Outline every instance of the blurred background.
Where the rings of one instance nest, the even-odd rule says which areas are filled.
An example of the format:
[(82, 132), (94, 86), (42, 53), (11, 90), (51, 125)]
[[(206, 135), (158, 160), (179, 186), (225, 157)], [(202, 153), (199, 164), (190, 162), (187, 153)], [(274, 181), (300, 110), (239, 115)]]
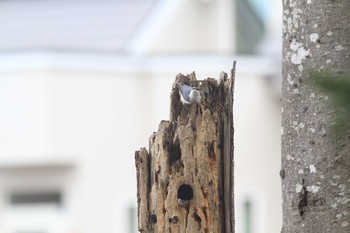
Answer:
[(136, 172), (134, 164), (134, 151), (148, 144), (148, 138), (158, 127), (159, 121), (168, 119), (171, 87), (177, 73), (188, 74), (195, 70), (198, 79), (218, 78), (221, 71), (230, 72), (233, 60), (237, 61), (234, 110), (235, 132), (235, 175), (236, 233), (266, 233), (281, 232), (281, 191), (279, 175), (280, 163), (280, 114), (279, 93), (281, 77), (281, 3), (273, 0), (176, 0), (0, 0), (0, 233), (137, 233)]

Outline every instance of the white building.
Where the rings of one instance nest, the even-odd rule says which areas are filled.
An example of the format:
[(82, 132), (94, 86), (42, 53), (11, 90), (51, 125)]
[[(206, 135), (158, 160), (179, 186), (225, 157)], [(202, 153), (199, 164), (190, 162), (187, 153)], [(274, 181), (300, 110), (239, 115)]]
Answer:
[[(235, 149), (236, 221), (238, 233), (262, 233), (279, 232), (281, 227), (281, 201), (279, 173), (280, 163), (280, 117), (279, 98), (274, 85), (279, 74), (279, 54), (271, 53), (268, 45), (281, 43), (270, 38), (276, 28), (272, 22), (265, 29), (268, 44), (258, 39), (264, 32), (250, 4), (243, 0), (234, 2), (229, 0), (157, 1), (65, 0), (21, 1), (0, 1), (0, 91), (0, 233), (90, 233), (135, 232), (136, 184), (134, 160), (134, 151), (143, 146), (148, 146), (148, 138), (157, 128), (160, 121), (168, 118), (170, 89), (177, 73), (189, 73), (196, 70), (197, 78), (218, 77), (221, 70), (229, 72), (233, 60), (237, 60), (234, 113), (235, 123)], [(247, 55), (238, 55), (244, 51)]]

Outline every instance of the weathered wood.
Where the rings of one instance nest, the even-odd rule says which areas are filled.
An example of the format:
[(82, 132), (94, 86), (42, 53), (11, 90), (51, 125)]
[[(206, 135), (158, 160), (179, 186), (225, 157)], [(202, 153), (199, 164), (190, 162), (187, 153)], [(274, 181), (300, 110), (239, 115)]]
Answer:
[[(139, 232), (178, 232), (185, 233), (202, 232), (229, 233), (234, 232), (233, 159), (233, 91), (235, 67), (235, 62), (229, 79), (226, 73), (222, 73), (220, 80), (210, 78), (201, 81), (197, 80), (194, 73), (187, 76), (179, 74), (176, 78), (171, 95), (170, 121), (162, 121), (157, 132), (150, 137), (149, 152), (144, 148), (136, 152), (135, 157), (137, 173), (138, 221)], [(185, 83), (199, 88), (202, 96), (202, 102), (198, 105), (183, 105), (180, 100), (176, 83)]]

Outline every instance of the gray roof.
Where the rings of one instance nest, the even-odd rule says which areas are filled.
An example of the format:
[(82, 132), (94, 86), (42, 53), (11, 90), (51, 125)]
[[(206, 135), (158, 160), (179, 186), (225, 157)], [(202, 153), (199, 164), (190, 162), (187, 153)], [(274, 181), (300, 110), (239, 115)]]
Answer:
[(99, 0), (30, 0), (24, 1), (19, 0), (15, 1), (0, 1), (0, 52), (10, 51), (37, 50), (79, 50), (102, 51), (122, 52), (126, 42), (132, 35), (145, 17), (155, 1), (153, 0)]

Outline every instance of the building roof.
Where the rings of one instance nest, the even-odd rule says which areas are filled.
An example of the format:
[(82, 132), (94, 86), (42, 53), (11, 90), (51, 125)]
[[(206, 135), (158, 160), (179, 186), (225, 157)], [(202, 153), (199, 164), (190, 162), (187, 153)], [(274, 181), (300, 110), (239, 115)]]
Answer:
[(126, 42), (129, 39), (145, 17), (155, 1), (156, 0), (144, 0), (140, 1), (132, 0), (103, 0), (99, 1), (95, 0), (44, 0), (36, 1), (32, 0), (24, 1), (16, 0), (18, 1), (0, 1), (0, 52), (22, 50), (76, 50), (107, 51), (122, 52)]

